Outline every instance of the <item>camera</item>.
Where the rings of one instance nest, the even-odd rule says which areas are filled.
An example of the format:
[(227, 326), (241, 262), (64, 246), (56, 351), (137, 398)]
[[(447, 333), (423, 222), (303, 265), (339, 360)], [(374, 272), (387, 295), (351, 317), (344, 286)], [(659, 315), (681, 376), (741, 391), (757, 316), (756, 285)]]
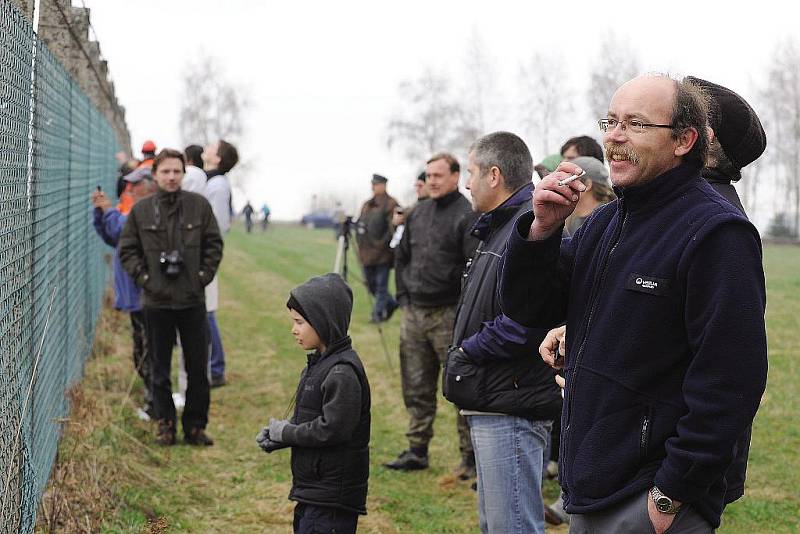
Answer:
[(175, 278), (180, 274), (183, 263), (183, 258), (178, 250), (173, 250), (169, 252), (161, 252), (159, 260), (160, 264), (162, 270), (168, 278)]

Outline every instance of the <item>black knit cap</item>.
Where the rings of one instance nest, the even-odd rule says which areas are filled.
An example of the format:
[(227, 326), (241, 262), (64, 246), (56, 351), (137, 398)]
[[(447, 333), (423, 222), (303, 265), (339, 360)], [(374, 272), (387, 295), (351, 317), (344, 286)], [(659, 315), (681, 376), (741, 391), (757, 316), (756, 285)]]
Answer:
[(388, 179), (385, 177), (381, 175), (377, 174), (373, 174), (371, 182), (374, 184), (387, 183)]
[(709, 122), (724, 152), (733, 165), (740, 169), (755, 161), (764, 151), (766, 147), (766, 136), (758, 116), (748, 103), (738, 94), (727, 88), (689, 75), (685, 80), (704, 89), (711, 98), (711, 114)]

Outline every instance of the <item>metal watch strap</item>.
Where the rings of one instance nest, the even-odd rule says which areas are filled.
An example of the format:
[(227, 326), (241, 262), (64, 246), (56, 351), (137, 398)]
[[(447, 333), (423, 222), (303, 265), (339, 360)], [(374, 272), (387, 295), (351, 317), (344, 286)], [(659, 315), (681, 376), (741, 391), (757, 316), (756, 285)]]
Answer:
[(669, 514), (675, 514), (679, 511), (680, 505), (675, 507), (674, 501), (663, 493), (657, 486), (653, 486), (649, 492), (654, 504), (659, 512)]

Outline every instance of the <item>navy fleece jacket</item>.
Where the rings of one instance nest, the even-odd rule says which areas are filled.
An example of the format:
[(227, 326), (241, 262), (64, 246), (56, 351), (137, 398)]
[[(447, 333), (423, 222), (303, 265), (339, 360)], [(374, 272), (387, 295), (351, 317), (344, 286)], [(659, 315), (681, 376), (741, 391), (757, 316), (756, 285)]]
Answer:
[(527, 327), (546, 326), (567, 319), (566, 391), (562, 423), (560, 475), (567, 511), (577, 514), (602, 510), (656, 484), (669, 497), (689, 503), (716, 528), (725, 505), (742, 495), (743, 487), (729, 487), (728, 480), (743, 480), (743, 473), (731, 473), (747, 464), (733, 461), (748, 453), (736, 445), (755, 415), (766, 384), (767, 350), (764, 316), (766, 298), (758, 230), (703, 180), (697, 167), (683, 164), (640, 186), (618, 191), (619, 199), (597, 210), (572, 238), (561, 240), (560, 233), (542, 241), (526, 241), (533, 214), (522, 215), (509, 240), (501, 281), (501, 303), (506, 314)]

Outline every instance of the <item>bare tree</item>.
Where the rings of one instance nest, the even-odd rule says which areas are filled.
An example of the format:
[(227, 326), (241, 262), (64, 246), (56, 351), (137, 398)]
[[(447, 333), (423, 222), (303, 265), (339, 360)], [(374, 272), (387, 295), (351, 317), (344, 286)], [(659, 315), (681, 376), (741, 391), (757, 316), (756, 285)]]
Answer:
[(771, 147), (770, 163), (774, 166), (779, 186), (786, 194), (776, 196), (776, 202), (783, 205), (776, 205), (776, 211), (786, 211), (790, 213), (789, 220), (795, 235), (800, 231), (800, 147), (800, 48), (795, 38), (789, 38), (777, 44), (767, 71), (766, 84), (761, 93), (762, 98), (768, 103), (768, 119), (764, 121)]
[(185, 145), (193, 143), (205, 145), (210, 142), (220, 139), (230, 140), (234, 143), (242, 138), (245, 128), (244, 118), (249, 99), (242, 88), (227, 80), (224, 70), (216, 59), (203, 55), (198, 60), (187, 67), (183, 74), (183, 85), (181, 106), (179, 116), (181, 137)]
[(520, 113), (525, 128), (531, 139), (538, 139), (542, 157), (546, 157), (550, 152), (551, 143), (561, 132), (560, 125), (565, 114), (571, 110), (572, 92), (565, 81), (568, 77), (564, 67), (565, 63), (560, 54), (547, 54), (536, 52), (527, 63), (520, 66), (519, 73), (519, 87), (521, 91)]
[(485, 133), (486, 123), (492, 86), (486, 82), (492, 79), (495, 70), (494, 63), (488, 53), (485, 43), (475, 27), (473, 27), (464, 63), (466, 75), (465, 79), (466, 83), (463, 94), (465, 98), (462, 107), (469, 122), (479, 134)]
[(590, 74), (590, 82), (587, 94), (589, 110), (595, 116), (592, 118), (600, 118), (606, 115), (611, 98), (616, 90), (621, 84), (638, 75), (641, 71), (639, 58), (633, 50), (628, 42), (621, 39), (613, 33), (608, 33), (600, 44), (597, 60), (593, 62), (594, 66)]
[(388, 147), (401, 146), (410, 162), (417, 164), (436, 152), (445, 150), (458, 151), (477, 136), (479, 131), (452, 97), (450, 93), (451, 82), (445, 74), (437, 73), (428, 67), (417, 80), (403, 82), (398, 86), (403, 108), (389, 120), (387, 131)]

